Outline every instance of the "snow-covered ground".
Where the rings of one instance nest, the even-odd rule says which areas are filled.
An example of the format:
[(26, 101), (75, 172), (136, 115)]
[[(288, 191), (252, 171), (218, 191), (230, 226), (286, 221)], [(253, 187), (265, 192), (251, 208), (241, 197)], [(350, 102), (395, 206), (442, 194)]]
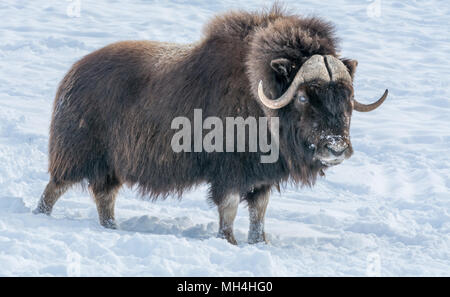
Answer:
[(247, 210), (241, 206), (236, 222), (237, 247), (215, 238), (218, 214), (205, 202), (206, 186), (186, 194), (181, 202), (171, 199), (154, 203), (143, 201), (132, 190), (122, 189), (115, 209), (121, 231), (106, 230), (99, 226), (95, 206), (88, 193), (78, 189), (68, 192), (57, 204), (51, 217), (30, 214), (47, 182), (47, 143), (52, 101), (58, 83), (73, 62), (93, 50), (119, 40), (142, 39), (182, 42), (191, 42), (200, 38), (202, 25), (214, 14), (232, 8), (256, 9), (270, 5), (271, 1), (204, 0), (144, 1), (81, 0), (80, 14), (77, 18), (76, 1), (35, 1), (1, 0), (0, 7), (0, 276), (26, 275), (201, 276), (277, 276), (380, 275), (384, 276), (425, 275), (450, 275), (450, 62), (450, 1), (444, 1), (311, 1), (285, 1), (289, 9), (304, 14), (317, 14), (336, 23), (342, 42), (342, 54), (360, 61), (354, 88), (360, 101), (370, 102), (389, 87), (390, 97), (381, 109), (369, 114), (355, 114), (352, 123), (352, 136), (355, 153), (351, 159), (327, 172), (327, 179), (320, 179), (313, 189), (286, 188), (281, 194), (273, 193), (267, 214), (266, 227), (271, 239), (271, 245), (248, 245), (245, 240), (248, 226)]

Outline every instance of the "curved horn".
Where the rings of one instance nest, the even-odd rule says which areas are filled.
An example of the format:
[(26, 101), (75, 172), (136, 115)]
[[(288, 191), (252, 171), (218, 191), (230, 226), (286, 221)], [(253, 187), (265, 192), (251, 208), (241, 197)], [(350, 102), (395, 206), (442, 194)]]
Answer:
[[(332, 77), (333, 81), (341, 79), (345, 81), (352, 81), (351, 77), (345, 65), (338, 59), (332, 56), (327, 55), (325, 58)], [(380, 106), (384, 102), (388, 95), (388, 90), (386, 90), (383, 96), (376, 102), (368, 105), (360, 103), (353, 98), (353, 105), (355, 110), (361, 112), (369, 112), (374, 110)]]
[(288, 89), (282, 96), (277, 99), (273, 100), (270, 99), (264, 94), (263, 83), (261, 80), (258, 87), (258, 94), (259, 98), (263, 104), (267, 107), (271, 109), (279, 109), (284, 107), (290, 103), (294, 97), (295, 93), (297, 90), (299, 86), (303, 81), (303, 79), (299, 80), (295, 79)]
[(330, 55), (326, 55), (325, 57), (326, 65), (330, 74), (331, 78), (332, 81), (336, 81), (341, 80), (346, 81), (350, 83), (352, 82), (352, 79), (349, 72), (347, 68), (343, 63), (343, 62), (335, 57)]
[(286, 92), (280, 97), (276, 99), (272, 100), (267, 97), (264, 93), (263, 83), (261, 80), (258, 87), (258, 96), (262, 103), (267, 107), (271, 109), (279, 109), (284, 107), (290, 103), (293, 99), (300, 85), (306, 81), (309, 81), (313, 79), (322, 79), (327, 81), (330, 79), (328, 73), (327, 69), (324, 62), (324, 58), (319, 55), (314, 55), (309, 59), (305, 62), (296, 75), (293, 81)]
[(377, 101), (371, 104), (368, 104), (368, 105), (360, 103), (354, 99), (353, 100), (354, 110), (358, 111), (359, 112), (369, 112), (374, 110), (380, 106), (386, 99), (388, 95), (388, 90), (386, 90), (382, 97)]

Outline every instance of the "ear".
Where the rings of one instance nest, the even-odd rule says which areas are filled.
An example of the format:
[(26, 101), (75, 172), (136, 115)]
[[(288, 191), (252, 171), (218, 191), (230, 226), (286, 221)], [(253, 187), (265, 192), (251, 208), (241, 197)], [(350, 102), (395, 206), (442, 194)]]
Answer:
[(292, 62), (289, 60), (284, 58), (280, 58), (271, 61), (271, 67), (277, 74), (281, 76), (288, 77), (292, 68)]
[(342, 61), (346, 67), (347, 67), (352, 78), (353, 80), (355, 72), (358, 65), (358, 61), (356, 60), (346, 59), (342, 59)]

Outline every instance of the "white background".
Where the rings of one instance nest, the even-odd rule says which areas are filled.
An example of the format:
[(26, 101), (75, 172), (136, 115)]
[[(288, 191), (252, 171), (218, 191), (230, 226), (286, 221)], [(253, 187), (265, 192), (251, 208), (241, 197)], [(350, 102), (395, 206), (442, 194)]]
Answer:
[(47, 144), (52, 102), (59, 81), (74, 62), (89, 52), (118, 40), (145, 39), (186, 43), (200, 39), (202, 27), (214, 14), (233, 8), (254, 9), (270, 6), (271, 1), (202, 1), (132, 1), (82, 0), (79, 18), (72, 8), (76, 1), (37, 1), (1, 0), (0, 8), (0, 276), (43, 275), (240, 276), (380, 275), (385, 276), (426, 275), (450, 275), (450, 149), (450, 62), (449, 1), (285, 1), (290, 12), (318, 15), (335, 23), (343, 55), (360, 61), (355, 82), (356, 97), (363, 102), (371, 102), (389, 88), (390, 96), (386, 103), (374, 113), (354, 115), (351, 132), (355, 153), (351, 159), (333, 169), (311, 189), (288, 188), (272, 195), (266, 223), (271, 245), (246, 245), (248, 218), (245, 206), (240, 208), (236, 222), (237, 247), (215, 238), (218, 214), (206, 202), (206, 186), (185, 194), (181, 202), (171, 199), (154, 203), (144, 201), (132, 190), (124, 189), (120, 192), (116, 209), (120, 231), (105, 230), (99, 226), (95, 206), (88, 193), (78, 189), (68, 192), (57, 204), (51, 217), (31, 214), (47, 182)]

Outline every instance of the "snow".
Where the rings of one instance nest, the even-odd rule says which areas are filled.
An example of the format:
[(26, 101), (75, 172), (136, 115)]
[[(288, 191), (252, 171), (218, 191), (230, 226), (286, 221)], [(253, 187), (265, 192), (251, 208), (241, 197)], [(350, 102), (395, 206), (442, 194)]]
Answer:
[(83, 1), (77, 18), (76, 1), (26, 1), (4, 0), (0, 4), (0, 135), (0, 276), (94, 276), (313, 276), (346, 275), (417, 276), (450, 275), (450, 90), (450, 65), (448, 57), (450, 50), (450, 1), (355, 1), (337, 0), (324, 5), (322, 1), (285, 1), (289, 8), (303, 14), (316, 14), (334, 22), (342, 42), (342, 55), (359, 60), (355, 86), (357, 98), (364, 103), (374, 100), (388, 87), (391, 95), (377, 112), (353, 115), (351, 135), (355, 153), (351, 159), (332, 169), (311, 189), (286, 188), (281, 194), (272, 194), (266, 218), (266, 228), (271, 244), (247, 245), (248, 212), (245, 206), (241, 206), (235, 223), (238, 246), (233, 246), (215, 237), (218, 227), (217, 212), (206, 203), (206, 185), (185, 194), (182, 201), (171, 199), (154, 203), (140, 199), (134, 190), (124, 189), (120, 192), (115, 212), (121, 229), (115, 232), (99, 226), (95, 206), (88, 193), (80, 188), (68, 192), (56, 205), (51, 217), (31, 214), (47, 182), (47, 144), (52, 102), (58, 83), (73, 62), (93, 50), (119, 40), (142, 39), (187, 43), (200, 39), (202, 26), (213, 15), (231, 8), (254, 9), (269, 5), (271, 1), (204, 0), (149, 1), (140, 0), (120, 1)]

